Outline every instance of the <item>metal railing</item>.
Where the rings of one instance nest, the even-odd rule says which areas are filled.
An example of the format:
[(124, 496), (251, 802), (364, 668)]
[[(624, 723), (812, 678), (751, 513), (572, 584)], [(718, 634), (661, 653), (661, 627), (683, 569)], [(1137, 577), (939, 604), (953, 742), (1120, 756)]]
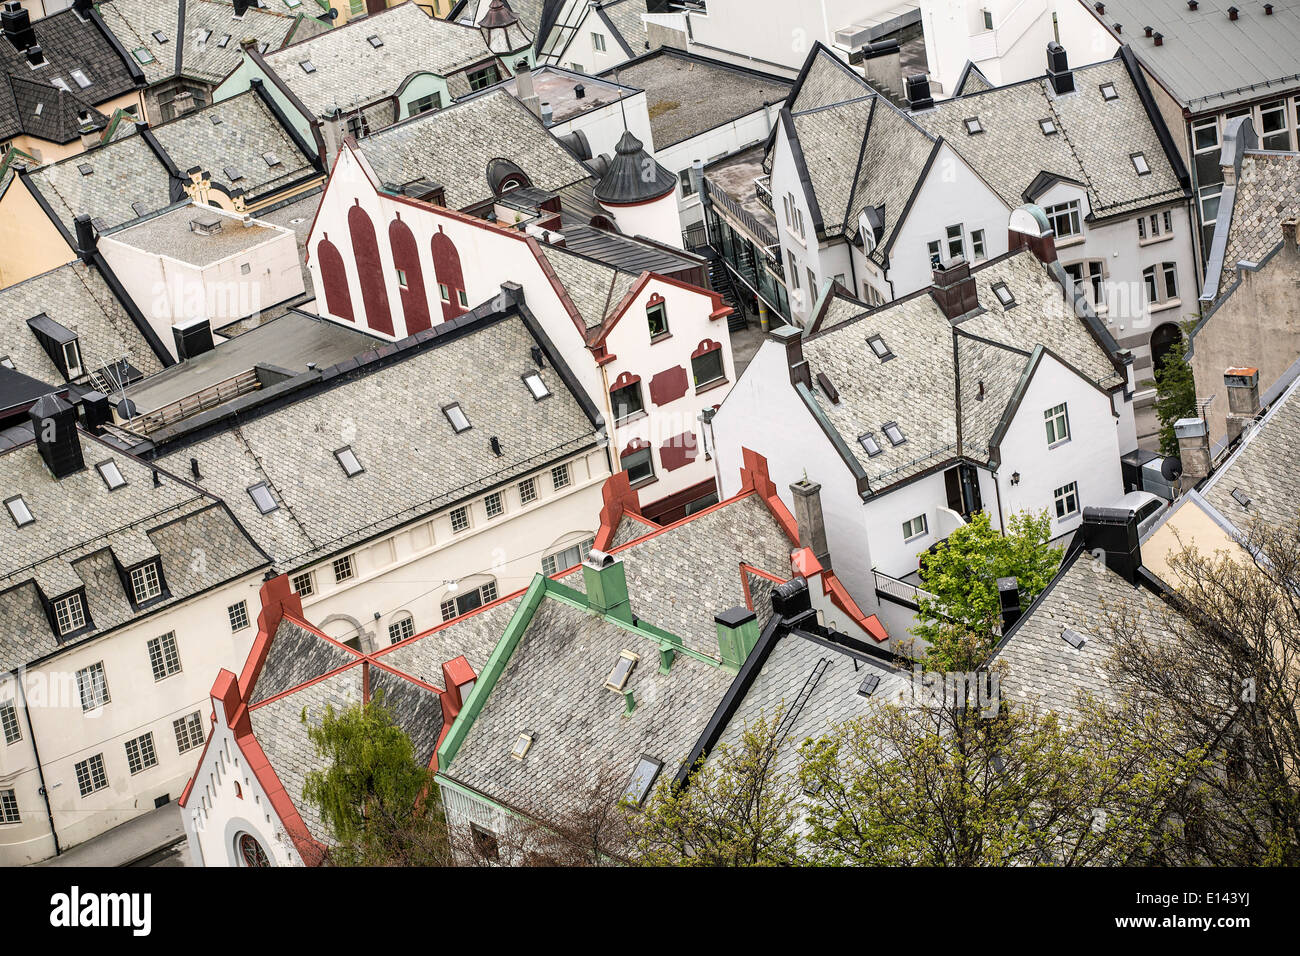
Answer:
[(920, 598), (933, 599), (936, 597), (932, 593), (894, 577), (883, 573), (877, 570), (873, 570), (877, 592), (912, 604), (919, 604)]
[(255, 370), (251, 369), (154, 410), (139, 415), (122, 425), (136, 433), (146, 435), (172, 424), (224, 403), (261, 387)]
[(770, 176), (766, 176), (757, 177), (754, 181), (755, 194), (759, 202), (763, 204), (767, 209), (774, 212), (773, 197), (770, 188)]
[(779, 246), (778, 238), (732, 197), (706, 177), (704, 183), (710, 201), (752, 236), (764, 248)]

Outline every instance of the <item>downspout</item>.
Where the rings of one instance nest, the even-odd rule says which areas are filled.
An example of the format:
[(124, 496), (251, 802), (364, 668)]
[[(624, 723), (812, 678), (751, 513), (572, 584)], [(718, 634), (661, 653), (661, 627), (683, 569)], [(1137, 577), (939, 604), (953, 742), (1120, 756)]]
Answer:
[(45, 804), (50, 831), (54, 844), (56, 858), (61, 854), (61, 849), (52, 812), (52, 808), (44, 775), (36, 739), (35, 725), (32, 720), (26, 694), (24, 683), (20, 676), (17, 682), (19, 686), (19, 691), (22, 696), (24, 712), (31, 737), (31, 743), (40, 785), (40, 791)]

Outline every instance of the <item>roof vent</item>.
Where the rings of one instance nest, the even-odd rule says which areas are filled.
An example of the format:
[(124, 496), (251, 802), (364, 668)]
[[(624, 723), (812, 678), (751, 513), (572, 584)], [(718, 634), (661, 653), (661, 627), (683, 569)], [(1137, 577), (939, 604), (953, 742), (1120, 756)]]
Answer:
[(1267, 17), (1273, 15), (1274, 5), (1270, 3), (1266, 3), (1263, 8)]
[(1101, 2), (1094, 3), (1094, 7), (1097, 13), (1101, 15), (1105, 15), (1105, 4)]
[(32, 44), (26, 51), (26, 58), (31, 67), (35, 68), (44, 65), (47, 61), (40, 44)]
[(1239, 14), (1239, 9), (1234, 6), (1228, 8), (1227, 12), (1230, 21), (1237, 21)]
[(1158, 47), (1163, 45), (1163, 34), (1159, 32), (1155, 32), (1153, 36), (1154, 45)]
[(1149, 26), (1144, 26), (1144, 36), (1150, 38), (1153, 34), (1153, 27)]
[(490, 436), (490, 446), (492, 451), (495, 456), (500, 457), (502, 453), (501, 445), (498, 436)]
[(927, 74), (914, 74), (907, 77), (905, 83), (905, 89), (908, 106), (911, 111), (919, 111), (933, 107), (934, 101), (930, 91), (930, 84)]
[(198, 216), (190, 220), (189, 226), (191, 231), (199, 235), (210, 236), (221, 232), (223, 223), (220, 216), (212, 214)]
[(1199, 5), (1198, 0), (1188, 0), (1188, 4), (1187, 2), (1188, 9), (1193, 11), (1197, 10)]
[(1086, 637), (1073, 629), (1066, 628), (1062, 631), (1061, 636), (1064, 641), (1077, 650), (1082, 648), (1086, 642)]
[(582, 84), (576, 84), (574, 87), (574, 94), (576, 99), (581, 99), (585, 98), (585, 86)]

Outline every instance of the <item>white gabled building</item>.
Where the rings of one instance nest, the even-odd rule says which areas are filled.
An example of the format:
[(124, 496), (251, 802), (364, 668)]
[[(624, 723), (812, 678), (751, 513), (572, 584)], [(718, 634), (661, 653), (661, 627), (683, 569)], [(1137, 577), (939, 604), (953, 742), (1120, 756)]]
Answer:
[[(970, 270), (963, 262), (935, 272), (934, 286), (874, 311), (844, 296), (829, 297), (807, 332), (784, 326), (765, 343), (711, 423), (723, 493), (745, 447), (767, 456), (775, 485), (782, 492), (801, 476), (819, 482), (834, 568), (854, 594), (875, 593), (874, 571), (899, 579), (917, 570), (919, 555), (981, 509), (999, 529), (1014, 511), (1049, 511), (1054, 538), (1074, 531), (1087, 504), (1109, 504), (1123, 493), (1119, 456), (1136, 445), (1131, 398), (1131, 372), (1112, 339), (1083, 302), (1067, 303), (1065, 274), (1051, 256), (1050, 236), (1012, 231), (1013, 240), (1029, 245)], [(1027, 230), (1041, 225), (1042, 211), (1023, 210)]]

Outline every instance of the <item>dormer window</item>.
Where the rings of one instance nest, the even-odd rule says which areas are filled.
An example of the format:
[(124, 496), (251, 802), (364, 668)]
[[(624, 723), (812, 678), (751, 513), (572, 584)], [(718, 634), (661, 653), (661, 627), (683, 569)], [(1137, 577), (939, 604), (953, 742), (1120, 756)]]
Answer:
[(899, 426), (896, 422), (890, 422), (882, 425), (882, 430), (893, 446), (898, 446), (903, 444), (906, 440)]
[(87, 621), (83, 593), (77, 592), (55, 601), (53, 607), (57, 632), (60, 637), (74, 633), (86, 627)]
[(997, 298), (1004, 309), (1008, 309), (1015, 305), (1015, 300), (1011, 291), (1003, 281), (993, 284), (992, 289)]
[(978, 117), (970, 117), (963, 121), (966, 130), (969, 135), (976, 135), (985, 131)]
[(98, 464), (96, 468), (109, 491), (113, 491), (126, 485), (126, 481), (115, 461), (109, 460)]
[(1148, 175), (1151, 171), (1148, 163), (1142, 151), (1130, 155), (1132, 163), (1136, 171), (1139, 176)]
[(162, 591), (160, 565), (157, 560), (153, 560), (131, 570), (130, 577), (134, 603), (138, 606), (161, 596)]
[(345, 473), (348, 478), (361, 474), (364, 470), (354, 452), (350, 446), (346, 446), (334, 452), (335, 457), (339, 462)]
[(1044, 135), (1053, 135), (1058, 133), (1058, 129), (1053, 119), (1049, 118), (1039, 119), (1040, 130), (1041, 129)]
[(469, 429), (471, 425), (466, 415), (461, 407), (458, 403), (453, 403), (444, 407), (443, 411), (448, 420), (457, 434), (461, 433)]
[(16, 526), (21, 528), (34, 522), (34, 517), (23, 497), (19, 495), (5, 500), (5, 504)]
[(532, 396), (536, 400), (540, 400), (551, 395), (551, 391), (537, 372), (528, 372), (523, 376), (523, 380)]
[(83, 375), (83, 369), (78, 340), (74, 339), (66, 342), (62, 346), (66, 369), (68, 379), (74, 379)]
[(1110, 101), (1118, 99), (1118, 93), (1114, 84), (1109, 81), (1100, 85), (1100, 91), (1105, 101)]
[(265, 515), (277, 510), (279, 506), (271, 492), (269, 487), (264, 481), (250, 487), (246, 490), (261, 514)]

